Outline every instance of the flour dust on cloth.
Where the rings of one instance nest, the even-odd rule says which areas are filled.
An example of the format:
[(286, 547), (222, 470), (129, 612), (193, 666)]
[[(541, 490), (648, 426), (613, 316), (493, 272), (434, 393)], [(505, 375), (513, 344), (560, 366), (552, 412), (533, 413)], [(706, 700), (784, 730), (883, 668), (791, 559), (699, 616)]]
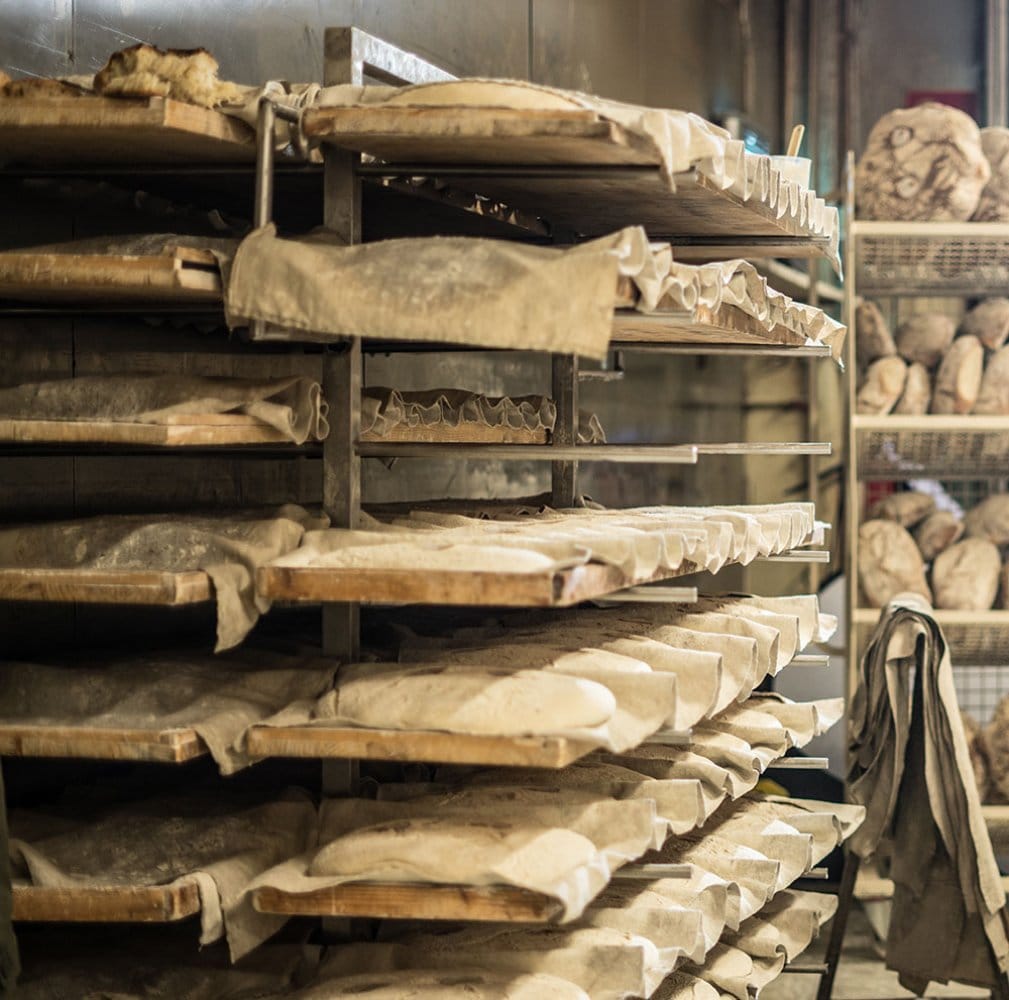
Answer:
[(183, 375), (133, 375), (125, 376), (87, 376), (24, 384), (0, 390), (0, 419), (64, 421), (109, 421), (159, 425), (174, 422), (180, 417), (230, 413), (245, 414), (280, 432), (286, 439), (296, 444), (322, 440), (328, 435), (327, 410), (318, 381), (298, 376), (261, 380)]
[(212, 579), (217, 607), (217, 652), (238, 645), (270, 605), (255, 592), (255, 568), (297, 548), (306, 532), (327, 523), (326, 519), (312, 516), (303, 507), (289, 504), (274, 509), (248, 510), (213, 516), (176, 514), (162, 515), (109, 515), (69, 521), (22, 525), (0, 529), (0, 568), (175, 572), (204, 571)]
[(43, 813), (16, 809), (11, 815), (10, 853), (15, 879), (37, 887), (73, 889), (197, 885), (201, 904), (201, 943), (210, 943), (226, 935), (232, 959), (240, 958), (274, 934), (286, 919), (255, 912), (245, 890), (259, 874), (317, 842), (317, 811), (306, 794), (292, 789), (275, 800), (212, 793), (169, 794), (125, 804), (97, 805), (94, 790), (66, 797), (59, 807)]
[[(437, 429), (465, 427), (469, 425), (507, 430), (552, 432), (556, 424), (557, 409), (554, 401), (544, 396), (491, 397), (460, 389), (436, 389), (420, 391), (407, 391), (369, 385), (362, 390), (361, 434), (382, 437), (408, 429)], [(579, 414), (578, 444), (605, 444), (605, 434), (597, 416), (582, 410)]]
[(513, 788), (477, 788), (428, 793), (426, 788), (382, 786), (383, 793), (417, 794), (405, 801), (326, 800), (321, 808), (319, 845), (262, 874), (251, 887), (267, 886), (295, 894), (357, 881), (485, 886), (508, 885), (547, 895), (561, 903), (563, 922), (575, 919), (608, 881), (614, 870), (662, 841), (666, 830), (650, 800), (617, 800), (573, 789)]
[(860, 663), (857, 686), (851, 703), (849, 789), (854, 800), (865, 805), (868, 818), (851, 845), (863, 859), (879, 859), (895, 886), (886, 958), (888, 966), (899, 973), (901, 984), (921, 996), (930, 981), (956, 981), (989, 988), (1009, 970), (1009, 949), (1004, 891), (974, 781), (972, 765), (955, 693), (949, 649), (929, 604), (917, 595), (901, 594), (884, 609)]
[(245, 748), (246, 731), (253, 725), (287, 725), (307, 718), (309, 705), (331, 687), (336, 668), (333, 663), (317, 659), (288, 657), (246, 648), (239, 653), (213, 656), (173, 653), (36, 663), (7, 662), (0, 674), (0, 726), (57, 727), (71, 731), (131, 729), (154, 732), (182, 729), (194, 729), (226, 776), (253, 763)]

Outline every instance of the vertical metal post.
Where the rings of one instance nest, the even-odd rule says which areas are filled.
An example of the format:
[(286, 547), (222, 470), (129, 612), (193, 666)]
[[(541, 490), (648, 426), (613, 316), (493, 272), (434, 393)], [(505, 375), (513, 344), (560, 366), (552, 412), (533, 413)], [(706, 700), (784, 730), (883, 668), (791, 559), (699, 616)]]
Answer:
[(1009, 0), (987, 0), (985, 30), (986, 57), (985, 68), (985, 123), (989, 126), (1006, 126), (1009, 122), (1009, 71), (1007, 51), (1009, 44)]
[[(818, 441), (820, 434), (820, 421), (818, 399), (818, 385), (820, 370), (820, 359), (810, 358), (805, 361), (807, 421), (807, 441)], [(820, 496), (820, 460), (818, 456), (811, 454), (806, 457), (808, 501), (814, 504), (814, 508), (819, 512)], [(810, 287), (808, 298), (809, 305), (819, 307), (819, 298), (820, 258), (811, 258), (808, 264)], [(807, 568), (809, 593), (819, 592), (821, 569), (820, 564), (810, 563)]]
[[(577, 445), (579, 400), (578, 381), (578, 358), (568, 355), (553, 355), (552, 360), (551, 383), (551, 394), (557, 409), (556, 422), (552, 437), (552, 443), (559, 446)], [(578, 463), (574, 460), (553, 461), (551, 468), (551, 490), (553, 507), (561, 508), (574, 506), (577, 496)]]
[(832, 923), (825, 956), (826, 971), (821, 975), (816, 1000), (830, 1000), (844, 940), (848, 919), (853, 901), (855, 884), (860, 866), (860, 858), (850, 850), (845, 852), (845, 859), (838, 894), (838, 906)]

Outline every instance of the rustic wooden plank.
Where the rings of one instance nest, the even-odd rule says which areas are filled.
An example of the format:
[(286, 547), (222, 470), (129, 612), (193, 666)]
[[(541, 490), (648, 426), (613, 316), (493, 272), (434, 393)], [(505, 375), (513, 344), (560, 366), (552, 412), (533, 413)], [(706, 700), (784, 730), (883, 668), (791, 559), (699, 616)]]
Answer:
[(700, 306), (691, 311), (644, 314), (631, 311), (617, 312), (614, 317), (611, 342), (615, 344), (630, 342), (666, 344), (740, 344), (805, 346), (805, 336), (779, 324), (770, 331), (736, 306), (724, 305), (717, 309)]
[(201, 908), (198, 887), (195, 881), (162, 886), (90, 887), (39, 887), (16, 882), (13, 887), (13, 916), (16, 921), (86, 922), (90, 923), (123, 922), (144, 922), (161, 923), (178, 921), (198, 913)]
[(173, 422), (165, 424), (152, 424), (106, 421), (0, 420), (0, 443), (137, 445), (159, 447), (199, 446), (203, 447), (278, 444), (290, 443), (289, 439), (280, 431), (250, 417), (238, 420), (204, 422), (203, 415), (185, 415), (185, 422)]
[(210, 601), (212, 596), (212, 584), (206, 573), (197, 571), (175, 573), (137, 570), (111, 570), (6, 568), (0, 570), (0, 600), (68, 602), (176, 606)]
[(377, 883), (358, 882), (306, 893), (288, 893), (265, 887), (253, 891), (253, 905), (258, 912), (291, 915), (363, 917), (405, 919), (528, 922), (545, 923), (561, 915), (562, 907), (557, 900), (531, 891), (507, 886), (480, 887), (453, 885)]
[(62, 726), (0, 723), (0, 756), (13, 756), (29, 758), (66, 758), (145, 761), (169, 763), (183, 763), (208, 754), (208, 748), (193, 729), (161, 729), (102, 728), (68, 725)]
[(131, 255), (10, 252), (0, 254), (0, 298), (47, 302), (61, 301), (172, 304), (221, 303), (223, 294), (221, 278), (216, 268), (207, 266), (204, 250), (184, 254), (177, 251), (172, 255), (135, 256)]
[[(247, 749), (252, 756), (334, 759), (362, 759), (432, 763), (563, 768), (591, 751), (593, 746), (560, 737), (498, 737), (430, 731), (381, 730), (313, 725), (285, 727), (255, 727), (247, 734)], [(3, 744), (0, 728), (0, 749)]]
[(90, 96), (77, 98), (0, 99), (0, 155), (5, 163), (49, 165), (95, 163), (123, 165), (181, 163), (253, 163), (255, 158), (254, 133), (248, 126), (219, 112), (164, 98), (123, 99)]
[(494, 427), (472, 421), (466, 421), (454, 426), (444, 425), (411, 427), (400, 425), (392, 428), (380, 435), (370, 431), (362, 432), (360, 440), (371, 442), (466, 444), (546, 444), (549, 440), (549, 432), (545, 429), (514, 428), (505, 426)]

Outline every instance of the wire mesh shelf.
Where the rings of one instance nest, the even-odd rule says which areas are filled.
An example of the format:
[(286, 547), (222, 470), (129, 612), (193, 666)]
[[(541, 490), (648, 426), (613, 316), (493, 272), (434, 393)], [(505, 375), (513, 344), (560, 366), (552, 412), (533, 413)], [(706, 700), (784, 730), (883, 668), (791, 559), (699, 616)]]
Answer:
[[(949, 646), (954, 669), (962, 665), (981, 666), (1009, 662), (1009, 611), (998, 610), (977, 612), (971, 611), (950, 611), (936, 610), (935, 615)], [(857, 628), (859, 654), (863, 651), (881, 613), (878, 609), (858, 608), (854, 613), (854, 621)]]

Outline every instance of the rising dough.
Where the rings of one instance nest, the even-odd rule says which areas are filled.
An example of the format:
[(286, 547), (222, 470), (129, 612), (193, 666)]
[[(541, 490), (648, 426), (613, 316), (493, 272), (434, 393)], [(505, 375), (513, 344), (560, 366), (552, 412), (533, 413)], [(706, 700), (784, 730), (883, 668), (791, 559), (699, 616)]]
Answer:
[(859, 530), (858, 569), (861, 586), (871, 606), (882, 607), (899, 594), (907, 591), (922, 595), (931, 601), (931, 593), (926, 581), (923, 561), (914, 540), (906, 530), (894, 521), (882, 520), (871, 520), (862, 524)]
[(896, 332), (896, 343), (899, 354), (910, 362), (919, 362), (931, 370), (940, 362), (952, 343), (956, 332), (956, 325), (951, 317), (937, 313), (921, 313), (908, 318), (899, 325)]
[(978, 399), (981, 386), (984, 361), (984, 348), (976, 336), (964, 335), (955, 340), (943, 359), (936, 376), (935, 387), (930, 412), (937, 414), (966, 414), (972, 411)]
[(936, 608), (942, 609), (979, 611), (988, 610), (993, 606), (998, 589), (1001, 566), (1001, 559), (998, 548), (989, 541), (979, 538), (967, 538), (946, 549), (935, 560), (932, 573), (932, 582)]

